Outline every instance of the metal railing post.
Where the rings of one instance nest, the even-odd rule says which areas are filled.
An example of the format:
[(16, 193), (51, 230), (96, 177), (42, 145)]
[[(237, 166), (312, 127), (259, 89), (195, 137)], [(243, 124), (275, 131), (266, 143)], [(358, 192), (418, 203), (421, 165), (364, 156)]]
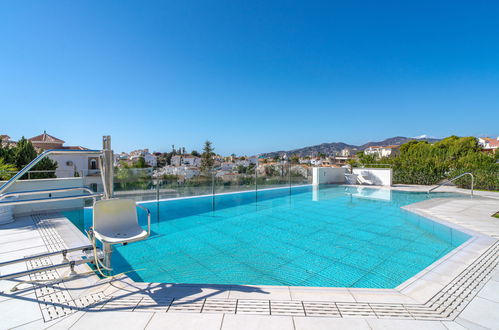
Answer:
[(259, 202), (258, 201), (258, 181), (257, 183), (258, 177), (258, 173), (257, 175), (258, 167), (258, 159), (255, 167), (255, 203)]
[(211, 171), (212, 183), (212, 211), (215, 211), (215, 173), (212, 169)]

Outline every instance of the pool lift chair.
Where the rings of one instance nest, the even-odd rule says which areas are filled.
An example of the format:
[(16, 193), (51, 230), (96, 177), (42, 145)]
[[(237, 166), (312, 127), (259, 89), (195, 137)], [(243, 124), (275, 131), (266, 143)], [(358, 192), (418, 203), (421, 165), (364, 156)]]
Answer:
[[(95, 202), (93, 208), (93, 225), (90, 235), (95, 246), (94, 238), (98, 240), (102, 243), (104, 255), (104, 268), (109, 272), (112, 270), (111, 263), (112, 246), (118, 244), (125, 245), (129, 243), (147, 239), (150, 235), (151, 221), (150, 211), (146, 208), (142, 206), (131, 199), (121, 199), (114, 198), (100, 200)], [(141, 208), (147, 212), (147, 230), (144, 230), (139, 224), (138, 220), (137, 207)]]
[[(148, 238), (150, 234), (150, 213), (148, 209), (140, 205), (136, 205), (135, 201), (128, 199), (120, 199), (112, 198), (113, 192), (113, 154), (110, 136), (103, 136), (103, 150), (81, 150), (65, 149), (45, 150), (9, 180), (0, 186), (0, 209), (22, 205), (39, 203), (62, 202), (76, 200), (93, 199), (94, 213), (92, 234), (90, 238), (93, 243), (80, 246), (76, 246), (61, 250), (33, 255), (22, 258), (0, 262), (0, 268), (17, 263), (25, 263), (30, 260), (59, 255), (63, 257), (61, 263), (9, 274), (0, 274), (0, 280), (10, 279), (59, 268), (71, 267), (71, 277), (75, 274), (74, 267), (78, 265), (93, 262), (98, 268), (102, 258), (104, 260), (103, 265), (108, 272), (112, 272), (111, 263), (112, 244), (126, 244)], [(104, 193), (95, 193), (87, 187), (77, 187), (42, 189), (23, 191), (16, 190), (14, 184), (39, 162), (50, 155), (84, 155), (98, 158), (101, 172), (101, 177)], [(147, 211), (147, 230), (143, 229), (138, 223), (137, 206)], [(99, 240), (102, 244), (104, 252), (96, 248), (95, 239)], [(80, 257), (73, 258), (67, 255), (72, 252), (81, 252)], [(2, 219), (1, 225), (14, 221), (12, 212), (12, 218)], [(61, 194), (71, 192), (70, 196), (62, 196)], [(24, 196), (30, 196), (39, 197), (25, 199)], [(75, 195), (76, 191), (81, 191), (84, 193)], [(46, 197), (39, 198), (40, 194)]]

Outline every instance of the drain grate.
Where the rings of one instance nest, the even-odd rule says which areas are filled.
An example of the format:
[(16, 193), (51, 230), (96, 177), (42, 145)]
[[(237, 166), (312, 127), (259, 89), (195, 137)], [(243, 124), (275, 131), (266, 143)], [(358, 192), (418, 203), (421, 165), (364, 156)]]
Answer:
[(218, 313), (235, 314), (236, 312), (237, 304), (237, 300), (233, 300), (213, 299), (207, 299), (204, 304), (202, 311), (204, 313)]
[(238, 300), (237, 305), (236, 313), (239, 314), (251, 314), (270, 315), (270, 301), (268, 300)]
[(305, 316), (305, 310), (302, 301), (270, 301), (271, 311), (271, 315), (294, 316)]
[(342, 317), (342, 316), (336, 304), (332, 302), (302, 302), (307, 317), (308, 316), (314, 316), (335, 317)]

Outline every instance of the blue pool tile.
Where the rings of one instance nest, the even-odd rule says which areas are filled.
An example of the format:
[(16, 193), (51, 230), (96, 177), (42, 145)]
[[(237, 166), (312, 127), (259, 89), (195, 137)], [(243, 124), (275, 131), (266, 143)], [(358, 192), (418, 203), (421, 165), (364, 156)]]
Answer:
[[(137, 281), (228, 284), (330, 286), (393, 288), (467, 240), (468, 235), (403, 210), (399, 207), (430, 198), (425, 194), (391, 191), (390, 200), (376, 200), (376, 190), (369, 188), (359, 190), (353, 187), (326, 186), (319, 188), (319, 202), (312, 199), (312, 188), (308, 187), (293, 188), (291, 196), (288, 189), (259, 191), (256, 204), (254, 193), (221, 195), (215, 197), (215, 211), (212, 207), (212, 197), (204, 197), (143, 204), (154, 212), (153, 233), (148, 240), (117, 247), (113, 259), (113, 266), (117, 272), (136, 269), (130, 276)], [(65, 213), (82, 231), (92, 225), (91, 208), (80, 211)], [(455, 196), (437, 193), (430, 197)], [(145, 224), (145, 216), (140, 214), (140, 223)], [(159, 219), (156, 210), (159, 206)]]

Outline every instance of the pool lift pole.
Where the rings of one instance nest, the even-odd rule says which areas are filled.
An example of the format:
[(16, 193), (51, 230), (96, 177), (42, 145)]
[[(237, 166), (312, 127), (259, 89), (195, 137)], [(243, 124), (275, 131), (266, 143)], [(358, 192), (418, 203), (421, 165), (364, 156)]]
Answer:
[[(101, 174), (103, 183), (104, 195), (103, 199), (111, 199), (113, 196), (113, 174), (114, 170), (113, 157), (113, 151), (111, 148), (111, 136), (103, 136), (102, 160), (101, 163)], [(103, 247), (104, 259), (104, 265), (107, 272), (112, 272), (111, 264), (112, 248), (111, 244), (106, 242), (102, 242)]]

